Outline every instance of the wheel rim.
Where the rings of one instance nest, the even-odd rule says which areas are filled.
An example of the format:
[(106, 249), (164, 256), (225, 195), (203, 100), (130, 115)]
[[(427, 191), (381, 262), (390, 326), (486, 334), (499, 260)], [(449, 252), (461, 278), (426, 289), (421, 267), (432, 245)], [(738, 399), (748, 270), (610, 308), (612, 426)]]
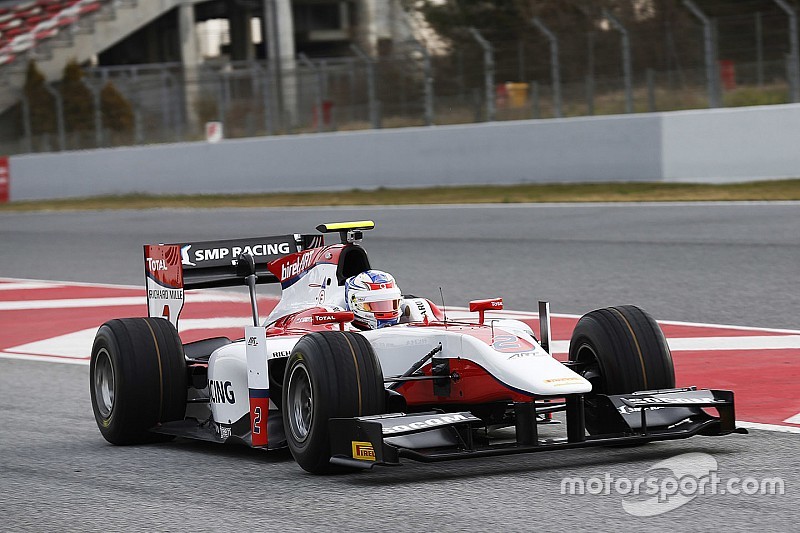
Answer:
[(592, 394), (605, 393), (605, 386), (603, 380), (603, 375), (597, 355), (593, 348), (588, 344), (582, 344), (577, 351), (576, 360), (581, 362), (585, 362), (586, 366), (580, 375), (592, 384)]
[(287, 396), (288, 402), (289, 424), (291, 433), (294, 439), (298, 442), (303, 442), (308, 438), (313, 420), (313, 390), (308, 372), (304, 364), (300, 363), (293, 368), (289, 379), (288, 392)]
[(94, 377), (95, 405), (103, 418), (108, 418), (113, 410), (115, 393), (114, 384), (114, 370), (109, 353), (104, 347), (98, 351), (95, 362)]

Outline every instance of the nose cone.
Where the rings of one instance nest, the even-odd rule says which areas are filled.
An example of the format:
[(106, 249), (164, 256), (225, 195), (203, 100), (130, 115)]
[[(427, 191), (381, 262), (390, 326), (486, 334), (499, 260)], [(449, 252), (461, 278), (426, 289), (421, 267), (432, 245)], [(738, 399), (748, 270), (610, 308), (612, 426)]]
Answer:
[(590, 392), (592, 387), (590, 382), (545, 353), (544, 354), (521, 358), (500, 360), (497, 366), (497, 376), (513, 387), (538, 395), (551, 395), (555, 396)]
[(471, 344), (480, 360), (475, 360), (501, 382), (514, 389), (535, 395), (552, 396), (587, 393), (592, 390), (591, 383), (550, 356), (546, 351), (536, 344), (529, 350), (511, 353), (502, 352), (476, 339), (465, 336), (464, 341)]

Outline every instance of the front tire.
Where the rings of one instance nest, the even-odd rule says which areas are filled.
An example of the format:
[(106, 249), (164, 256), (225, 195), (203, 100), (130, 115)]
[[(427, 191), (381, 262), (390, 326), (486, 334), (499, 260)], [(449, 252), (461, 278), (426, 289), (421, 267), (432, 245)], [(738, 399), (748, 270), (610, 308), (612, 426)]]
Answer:
[(112, 444), (123, 445), (167, 440), (172, 437), (150, 433), (149, 429), (161, 423), (184, 419), (186, 405), (187, 375), (182, 343), (174, 326), (166, 320), (159, 318), (128, 318), (111, 320), (102, 325), (97, 332), (92, 349), (90, 365), (90, 390), (95, 419), (103, 437)]
[(284, 425), (288, 446), (295, 460), (304, 470), (316, 474), (328, 473), (339, 470), (328, 463), (331, 455), (328, 422), (330, 418), (346, 418), (384, 413), (385, 407), (385, 391), (380, 364), (369, 342), (361, 335), (350, 332), (329, 331), (307, 334), (296, 344), (287, 362), (284, 376), (281, 399)]
[(636, 306), (626, 305), (595, 310), (583, 316), (574, 329), (570, 343), (569, 360), (583, 363), (581, 374), (593, 384), (592, 393), (609, 395), (626, 394), (642, 390), (669, 389), (675, 387), (674, 367), (670, 351), (661, 328), (649, 314)]

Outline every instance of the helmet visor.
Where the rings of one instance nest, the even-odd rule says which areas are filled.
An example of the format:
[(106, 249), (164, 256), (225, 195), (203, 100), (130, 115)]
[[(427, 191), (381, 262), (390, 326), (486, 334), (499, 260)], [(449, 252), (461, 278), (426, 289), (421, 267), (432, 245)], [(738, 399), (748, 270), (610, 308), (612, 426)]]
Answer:
[(397, 311), (399, 308), (399, 300), (381, 300), (383, 301), (365, 302), (362, 304), (365, 311), (376, 312), (380, 313)]

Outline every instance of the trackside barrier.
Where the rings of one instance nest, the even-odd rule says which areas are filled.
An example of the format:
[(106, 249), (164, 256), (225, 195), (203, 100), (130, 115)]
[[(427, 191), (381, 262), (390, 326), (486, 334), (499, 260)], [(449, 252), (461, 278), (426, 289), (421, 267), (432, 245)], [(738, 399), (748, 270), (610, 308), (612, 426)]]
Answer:
[(649, 181), (729, 182), (800, 177), (800, 152), (796, 146), (796, 134), (800, 129), (800, 103), (770, 106), (595, 117), (586, 117), (281, 136), (145, 146), (72, 152), (13, 156), (14, 180), (10, 189), (10, 200), (48, 199), (147, 192), (153, 194), (204, 194), (334, 190), (492, 184)]

